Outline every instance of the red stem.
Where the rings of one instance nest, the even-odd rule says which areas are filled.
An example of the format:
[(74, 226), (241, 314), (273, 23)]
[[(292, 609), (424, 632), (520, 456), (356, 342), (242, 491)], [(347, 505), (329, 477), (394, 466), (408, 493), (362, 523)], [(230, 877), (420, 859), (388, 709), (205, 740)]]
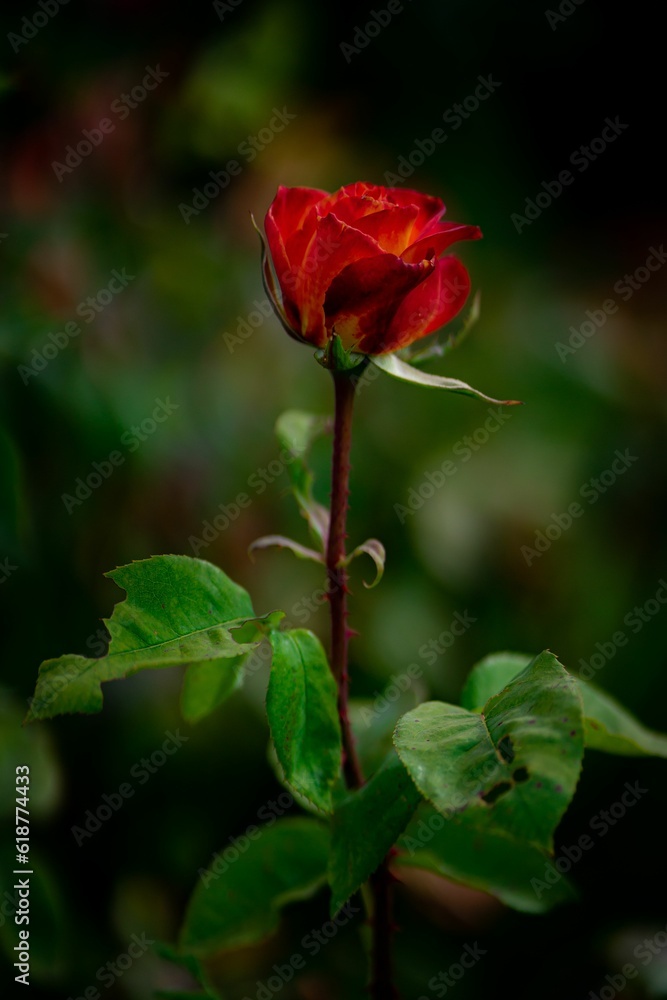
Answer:
[(356, 751), (348, 716), (348, 647), (350, 634), (347, 623), (347, 612), (348, 575), (344, 562), (346, 555), (346, 526), (348, 506), (352, 419), (355, 390), (355, 384), (347, 372), (333, 372), (335, 395), (335, 415), (332, 472), (331, 517), (326, 560), (331, 621), (331, 668), (339, 689), (338, 705), (343, 741), (343, 768), (348, 787), (358, 788), (365, 782)]
[[(346, 556), (346, 531), (349, 491), (351, 437), (355, 384), (349, 373), (334, 371), (335, 407), (331, 501), (331, 518), (326, 557), (331, 623), (331, 668), (338, 685), (338, 706), (343, 746), (343, 771), (348, 788), (357, 789), (365, 783), (348, 716), (348, 649), (350, 634), (347, 622), (348, 573), (344, 563)], [(371, 973), (370, 993), (373, 1000), (396, 1000), (397, 994), (392, 982), (391, 949), (392, 920), (391, 915), (391, 877), (386, 857), (369, 881), (373, 899)]]

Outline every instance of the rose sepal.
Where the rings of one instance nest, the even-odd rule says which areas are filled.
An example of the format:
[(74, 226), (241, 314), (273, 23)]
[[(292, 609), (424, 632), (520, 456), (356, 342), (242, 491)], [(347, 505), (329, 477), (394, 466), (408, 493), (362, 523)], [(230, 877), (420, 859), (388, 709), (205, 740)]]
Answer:
[(432, 388), (437, 388), (467, 395), (471, 395), (490, 403), (498, 405), (522, 405), (522, 401), (514, 400), (498, 400), (487, 395), (458, 379), (435, 375), (424, 372), (404, 362), (395, 354), (383, 354), (370, 357), (370, 362), (385, 373), (399, 380)]

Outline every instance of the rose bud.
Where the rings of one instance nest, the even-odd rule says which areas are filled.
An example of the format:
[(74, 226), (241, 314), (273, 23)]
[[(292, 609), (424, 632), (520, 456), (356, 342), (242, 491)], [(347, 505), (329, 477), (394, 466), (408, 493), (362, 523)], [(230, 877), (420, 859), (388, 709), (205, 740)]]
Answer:
[(281, 186), (264, 219), (268, 246), (279, 289), (279, 294), (267, 259), (264, 264), (265, 283), (275, 309), (287, 331), (302, 342), (324, 349), (336, 334), (345, 350), (372, 356), (392, 353), (439, 329), (459, 313), (468, 297), (471, 282), (465, 267), (455, 256), (442, 254), (458, 241), (481, 238), (478, 227), (441, 221), (446, 208), (440, 199), (414, 191), (356, 182), (330, 194), (320, 189)]

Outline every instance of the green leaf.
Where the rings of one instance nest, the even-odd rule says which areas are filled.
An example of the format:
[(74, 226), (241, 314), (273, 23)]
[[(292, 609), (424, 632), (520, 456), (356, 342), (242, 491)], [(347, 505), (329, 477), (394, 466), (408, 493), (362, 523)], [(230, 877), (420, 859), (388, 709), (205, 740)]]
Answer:
[(267, 696), (267, 715), (276, 752), (287, 786), (325, 813), (332, 811), (332, 786), (340, 772), (342, 747), (337, 707), (337, 687), (320, 642), (312, 632), (300, 629), (283, 632), (274, 631), (269, 638), (274, 650)]
[(574, 793), (583, 757), (583, 723), (580, 697), (574, 681), (553, 655), (546, 650), (503, 690), (486, 701), (481, 714), (440, 702), (428, 702), (406, 714), (398, 723), (394, 737), (395, 748), (420, 791), (446, 817), (465, 811), (476, 828), (502, 831), (520, 841), (551, 851), (554, 831)]
[(290, 410), (280, 416), (276, 424), (275, 431), (282, 449), (290, 453), (292, 458), (287, 467), (293, 491), (298, 504), (322, 550), (326, 549), (329, 527), (329, 511), (313, 498), (313, 475), (308, 466), (306, 460), (312, 444), (317, 438), (331, 430), (331, 418), (311, 414), (302, 411)]
[(363, 554), (369, 555), (375, 564), (376, 570), (376, 576), (372, 583), (368, 585), (364, 580), (364, 586), (371, 589), (377, 585), (382, 578), (384, 572), (386, 557), (386, 553), (383, 545), (378, 539), (371, 538), (355, 548), (345, 559), (345, 565), (348, 566), (353, 559)]
[(331, 915), (335, 915), (377, 868), (405, 828), (421, 800), (419, 793), (396, 753), (392, 750), (381, 767), (363, 787), (349, 794), (335, 809), (331, 831), (332, 836), (329, 875), (332, 892)]
[(188, 666), (184, 684), (183, 708), (187, 718), (200, 718), (226, 698), (241, 680), (240, 658), (252, 651), (258, 643), (238, 643), (229, 629), (255, 618), (248, 594), (211, 563), (183, 556), (164, 555), (129, 564), (106, 574), (128, 593), (126, 599), (115, 606), (111, 619), (104, 621), (111, 638), (107, 655), (97, 659), (68, 655), (45, 661), (40, 668), (35, 694), (26, 721), (75, 712), (92, 713), (101, 710), (103, 704), (102, 683), (128, 676), (144, 668), (159, 668), (182, 664)]
[(487, 655), (473, 667), (468, 676), (461, 697), (461, 703), (463, 707), (473, 711), (480, 711), (488, 699), (502, 690), (529, 665), (532, 659), (530, 655), (508, 652), (502, 652)]
[(576, 898), (576, 893), (570, 882), (556, 869), (546, 852), (530, 844), (520, 843), (496, 830), (479, 830), (467, 812), (454, 819), (445, 820), (433, 810), (423, 807), (417, 814), (405, 834), (397, 841), (401, 852), (393, 863), (400, 873), (400, 867), (415, 867), (425, 869), (464, 885), (490, 893), (512, 908), (526, 912), (539, 913)]
[(371, 361), (375, 366), (391, 376), (400, 380), (428, 387), (438, 388), (474, 396), (490, 403), (501, 405), (521, 405), (520, 401), (514, 400), (498, 400), (488, 396), (459, 380), (423, 372), (400, 360), (396, 354), (385, 354), (371, 357)]
[(583, 700), (585, 731), (585, 746), (609, 753), (630, 756), (652, 756), (667, 757), (667, 736), (650, 730), (642, 725), (634, 716), (605, 692), (584, 681), (579, 680)]
[(223, 949), (235, 948), (259, 941), (276, 931), (279, 925), (280, 910), (290, 902), (309, 898), (325, 883), (329, 845), (329, 833), (326, 827), (314, 819), (283, 819), (259, 829), (255, 839), (248, 838), (248, 846), (235, 861), (225, 862), (227, 868), (217, 875), (214, 868), (203, 875), (190, 900), (180, 941), (180, 949), (197, 957), (205, 957)]
[[(646, 728), (628, 711), (606, 693), (585, 681), (574, 678), (582, 697), (584, 722), (584, 741), (585, 747), (609, 753), (630, 756), (652, 756), (667, 757), (667, 737)], [(529, 655), (514, 653), (499, 653), (488, 656), (475, 666), (468, 677), (462, 696), (462, 703), (466, 708), (477, 709), (489, 697), (504, 688), (530, 661)]]

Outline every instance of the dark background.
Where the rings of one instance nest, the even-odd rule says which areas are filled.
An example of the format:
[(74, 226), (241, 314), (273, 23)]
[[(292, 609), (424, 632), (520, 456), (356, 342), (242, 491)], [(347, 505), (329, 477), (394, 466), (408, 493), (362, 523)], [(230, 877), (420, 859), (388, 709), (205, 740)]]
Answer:
[[(200, 554), (250, 588), (258, 611), (291, 606), (319, 585), (318, 571), (284, 553), (263, 553), (251, 564), (245, 549), (260, 534), (279, 531), (306, 539), (282, 474), (259, 495), (247, 481), (278, 456), (271, 426), (284, 408), (332, 409), (327, 375), (269, 318), (244, 338), (238, 327), (264, 298), (249, 211), (261, 221), (279, 183), (334, 188), (361, 178), (378, 183), (438, 127), (448, 138), (416, 168), (408, 184), (444, 198), (451, 219), (481, 226), (485, 239), (460, 250), (483, 297), (481, 320), (459, 351), (430, 368), (526, 403), (403, 525), (394, 509), (487, 420), (487, 404), (378, 379), (360, 395), (354, 451), (351, 541), (375, 535), (387, 545), (388, 570), (380, 588), (366, 592), (355, 569), (353, 694), (370, 697), (419, 658), (419, 649), (466, 611), (478, 621), (430, 668), (419, 694), (456, 700), (470, 665), (493, 649), (554, 650), (574, 673), (620, 629), (629, 637), (594, 677), (654, 728), (665, 727), (664, 608), (634, 633), (624, 618), (655, 595), (667, 571), (663, 523), (666, 496), (664, 274), (660, 269), (625, 302), (613, 286), (640, 267), (665, 237), (661, 31), (641, 2), (620, 11), (586, 0), (552, 28), (542, 5), (411, 1), (357, 54), (341, 50), (382, 6), (243, 2), (218, 13), (212, 4), (81, 3), (71, 0), (23, 45), (10, 42), (39, 6), (2, 14), (0, 92), (2, 115), (0, 378), (0, 574), (2, 693), (0, 728), (3, 828), (0, 890), (11, 888), (14, 765), (29, 760), (33, 774), (32, 997), (81, 997), (101, 966), (126, 951), (133, 933), (172, 943), (198, 870), (280, 790), (267, 760), (262, 698), (265, 671), (200, 726), (188, 729), (178, 716), (179, 672), (147, 673), (106, 689), (104, 713), (19, 728), (41, 659), (64, 652), (98, 653), (96, 634), (120, 594), (103, 572), (160, 551), (193, 554), (192, 538), (242, 491), (254, 502)], [(581, 786), (556, 838), (558, 848), (575, 843), (597, 813), (618, 801), (628, 780), (649, 790), (573, 869), (581, 901), (540, 918), (515, 914), (468, 892), (423, 886), (399, 890), (398, 974), (406, 999), (435, 996), (427, 982), (477, 940), (488, 953), (456, 988), (456, 996), (587, 997), (631, 960), (635, 944), (665, 928), (665, 763), (587, 755)], [(288, 914), (285, 931), (265, 948), (223, 958), (215, 972), (231, 999), (255, 995), (257, 982), (327, 915), (324, 896)], [(349, 927), (282, 993), (286, 997), (362, 997), (363, 955)], [(189, 740), (94, 835), (77, 846), (72, 831), (178, 728)], [(155, 989), (188, 986), (177, 967), (150, 953), (101, 995), (147, 999)], [(180, 208), (234, 157), (244, 169), (186, 225)], [(519, 233), (511, 218), (569, 166), (575, 181)], [(52, 165), (107, 116), (115, 129), (59, 182)], [(527, 559), (521, 549), (576, 500), (584, 512), (542, 555)], [(667, 950), (625, 988), (627, 998), (667, 996)], [(629, 127), (582, 173), (568, 159), (616, 117)], [(63, 499), (119, 446), (125, 461), (68, 514)], [(501, 85), (454, 131), (441, 118), (490, 74)], [(169, 76), (122, 120), (108, 109), (157, 65)], [(89, 324), (76, 309), (123, 268), (134, 278)], [(297, 116), (251, 162), (238, 145), (267, 126), (276, 107)], [(619, 307), (574, 353), (560, 356), (556, 348), (611, 297)], [(627, 449), (637, 460), (592, 504), (579, 491)], [(24, 370), (57, 332), (78, 318), (82, 332), (27, 379)], [(122, 440), (167, 397), (179, 407), (132, 451)], [(1, 945), (10, 956), (17, 931), (2, 905)], [(322, 500), (328, 488), (325, 444), (314, 452)], [(327, 636), (322, 611), (309, 624)]]

